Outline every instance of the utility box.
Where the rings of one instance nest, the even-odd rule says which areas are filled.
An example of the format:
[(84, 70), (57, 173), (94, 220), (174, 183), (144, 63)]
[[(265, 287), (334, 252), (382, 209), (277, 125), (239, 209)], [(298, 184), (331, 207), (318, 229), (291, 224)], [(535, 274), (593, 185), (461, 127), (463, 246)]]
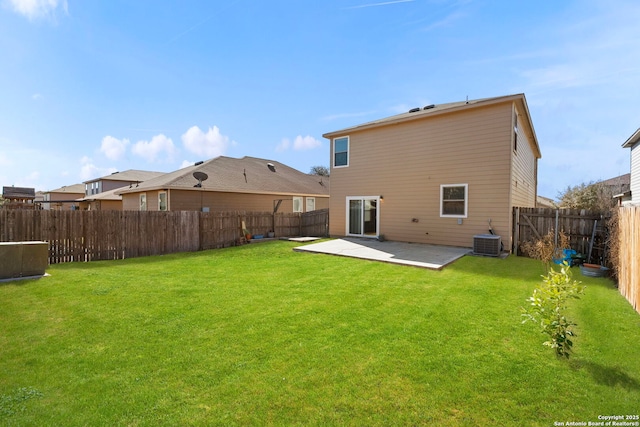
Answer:
[(29, 241), (25, 242), (0, 242), (0, 279), (8, 279), (44, 275), (48, 264), (48, 243), (39, 241)]

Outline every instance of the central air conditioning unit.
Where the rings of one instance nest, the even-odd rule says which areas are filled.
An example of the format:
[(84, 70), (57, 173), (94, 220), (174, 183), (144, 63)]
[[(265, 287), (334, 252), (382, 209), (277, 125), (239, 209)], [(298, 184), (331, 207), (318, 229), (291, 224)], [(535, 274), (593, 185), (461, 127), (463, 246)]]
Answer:
[(476, 255), (480, 255), (498, 257), (501, 252), (501, 236), (489, 234), (483, 234), (479, 235), (475, 235), (473, 239), (473, 253)]

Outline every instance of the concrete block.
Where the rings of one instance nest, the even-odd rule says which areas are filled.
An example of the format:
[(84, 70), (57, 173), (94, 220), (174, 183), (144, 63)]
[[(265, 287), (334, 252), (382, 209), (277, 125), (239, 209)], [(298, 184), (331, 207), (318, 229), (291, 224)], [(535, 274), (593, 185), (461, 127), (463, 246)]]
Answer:
[(5, 279), (21, 277), (22, 261), (22, 253), (23, 245), (18, 242), (0, 242), (0, 279)]
[(48, 264), (48, 243), (39, 241), (31, 241), (27, 242), (22, 242), (23, 249), (22, 250), (22, 277), (31, 276), (44, 275)]

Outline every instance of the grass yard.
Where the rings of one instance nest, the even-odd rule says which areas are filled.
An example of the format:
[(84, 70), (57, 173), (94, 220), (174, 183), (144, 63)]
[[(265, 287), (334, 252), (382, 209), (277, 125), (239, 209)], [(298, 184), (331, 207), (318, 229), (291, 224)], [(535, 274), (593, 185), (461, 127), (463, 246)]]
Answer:
[(543, 266), (535, 260), (511, 257), (505, 260), (466, 256), (440, 272), (340, 257), (292, 252), (293, 242), (269, 242), (219, 250), (117, 261), (53, 265), (48, 271), (52, 277), (0, 285), (0, 426), (307, 425), (551, 426), (555, 423), (599, 421), (598, 416), (640, 414), (640, 317), (608, 280), (574, 276), (588, 286), (585, 295), (572, 303), (572, 317), (578, 324), (573, 357), (567, 361), (557, 359), (533, 324), (521, 325), (520, 308), (540, 281)]

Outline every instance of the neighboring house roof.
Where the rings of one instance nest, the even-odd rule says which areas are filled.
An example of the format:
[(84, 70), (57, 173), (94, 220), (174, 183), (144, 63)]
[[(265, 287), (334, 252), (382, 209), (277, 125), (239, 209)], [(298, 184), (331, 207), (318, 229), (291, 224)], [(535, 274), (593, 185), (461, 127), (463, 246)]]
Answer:
[(636, 132), (623, 143), (622, 147), (625, 148), (630, 148), (640, 141), (640, 127)]
[(624, 186), (629, 187), (630, 185), (631, 179), (631, 175), (632, 174), (628, 173), (620, 176), (608, 179), (601, 182), (601, 183), (606, 185), (609, 186)]
[(557, 204), (553, 199), (546, 197), (538, 195), (537, 198), (536, 203), (536, 207), (543, 208), (557, 208)]
[(330, 139), (333, 137), (340, 136), (350, 132), (359, 131), (393, 124), (397, 124), (423, 118), (436, 116), (442, 114), (465, 110), (466, 109), (476, 108), (506, 102), (518, 102), (522, 110), (526, 113), (529, 129), (533, 138), (534, 154), (540, 159), (541, 153), (526, 101), (524, 93), (504, 96), (440, 104), (433, 104), (420, 108), (413, 109), (408, 112), (343, 129), (324, 134), (323, 137)]
[(202, 162), (193, 165), (146, 181), (133, 188), (122, 188), (117, 191), (121, 194), (167, 189), (197, 190), (198, 180), (194, 176), (195, 172), (205, 173), (208, 179), (201, 181), (201, 189), (209, 191), (274, 194), (311, 195), (329, 195), (329, 178), (304, 173), (276, 161), (251, 157), (235, 158), (222, 156)]
[(35, 199), (36, 194), (34, 188), (17, 187), (10, 186), (12, 187), (3, 187), (3, 198), (8, 199)]
[[(123, 191), (123, 187), (119, 188), (106, 191), (89, 196), (77, 199), (77, 201), (91, 202), (94, 201), (106, 201), (104, 200), (113, 201), (122, 201), (122, 196), (121, 196), (115, 192)], [(129, 187), (124, 187), (125, 189)]]
[[(121, 172), (116, 172), (112, 173), (112, 174), (86, 181), (83, 183), (89, 183), (104, 180), (115, 181), (136, 182), (140, 182), (157, 177), (164, 174), (164, 172), (160, 172), (137, 170), (129, 170)], [(84, 192), (84, 189), (81, 191)]]
[(85, 185), (81, 183), (77, 184), (75, 184), (48, 191), (48, 192), (45, 193), (51, 193), (72, 194), (84, 194), (85, 192)]

